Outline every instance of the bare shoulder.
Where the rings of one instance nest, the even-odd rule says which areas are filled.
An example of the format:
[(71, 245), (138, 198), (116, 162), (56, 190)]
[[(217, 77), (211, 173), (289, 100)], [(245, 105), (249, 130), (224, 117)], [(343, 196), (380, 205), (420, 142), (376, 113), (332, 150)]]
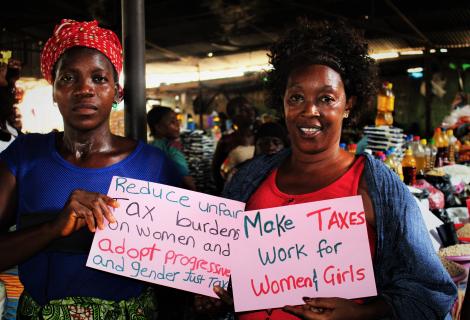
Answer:
[(375, 214), (372, 201), (369, 194), (369, 191), (365, 177), (365, 174), (363, 173), (360, 180), (358, 190), (358, 194), (362, 196), (367, 223), (372, 226), (375, 228), (376, 227)]

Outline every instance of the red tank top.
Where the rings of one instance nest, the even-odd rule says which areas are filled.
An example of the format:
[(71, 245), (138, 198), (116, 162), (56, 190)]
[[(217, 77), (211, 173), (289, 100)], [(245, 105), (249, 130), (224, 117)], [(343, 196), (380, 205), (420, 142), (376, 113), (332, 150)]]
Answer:
[[(353, 164), (344, 175), (329, 185), (319, 190), (306, 194), (294, 195), (286, 194), (279, 190), (276, 184), (276, 177), (278, 170), (274, 169), (256, 191), (250, 198), (246, 206), (246, 211), (269, 208), (302, 203), (324, 200), (357, 195), (358, 193), (359, 182), (364, 168), (365, 158), (362, 156), (357, 158)], [(282, 309), (272, 309), (268, 310), (263, 310), (238, 314), (238, 319), (243, 320), (298, 320), (299, 318), (290, 314), (283, 312)], [(373, 227), (367, 224), (369, 244), (372, 257), (374, 257), (376, 232)]]

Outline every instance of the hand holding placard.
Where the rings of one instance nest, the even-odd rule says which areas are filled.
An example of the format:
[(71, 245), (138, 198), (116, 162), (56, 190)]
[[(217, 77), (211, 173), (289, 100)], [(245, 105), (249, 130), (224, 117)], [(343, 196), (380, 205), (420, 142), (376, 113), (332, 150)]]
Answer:
[(367, 233), (365, 216), (361, 196), (350, 197), (246, 212), (243, 223), (243, 230), (241, 238), (233, 244), (231, 261), (235, 308), (236, 312), (243, 311), (281, 307), (287, 304), (302, 304), (302, 297), (332, 297), (355, 298), (376, 295), (376, 290)]
[(87, 266), (111, 273), (210, 296), (216, 297), (212, 289), (215, 284), (227, 288), (231, 269), (228, 263), (233, 242), (241, 236), (237, 220), (243, 211), (244, 203), (155, 183), (120, 177), (114, 177), (107, 195), (117, 200), (121, 205), (112, 212), (117, 222), (107, 224), (105, 229), (96, 232), (87, 262)]

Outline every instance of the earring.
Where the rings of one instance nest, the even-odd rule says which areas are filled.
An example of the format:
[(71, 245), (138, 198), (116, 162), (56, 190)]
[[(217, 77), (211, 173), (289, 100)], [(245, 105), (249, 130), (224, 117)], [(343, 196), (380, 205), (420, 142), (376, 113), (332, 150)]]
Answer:
[(348, 118), (349, 116), (349, 111), (345, 111), (343, 115), (343, 118)]
[(118, 107), (118, 103), (114, 101), (113, 101), (112, 105), (112, 109), (115, 111), (116, 111)]
[(58, 108), (58, 106), (57, 102), (53, 101), (53, 106), (56, 108)]

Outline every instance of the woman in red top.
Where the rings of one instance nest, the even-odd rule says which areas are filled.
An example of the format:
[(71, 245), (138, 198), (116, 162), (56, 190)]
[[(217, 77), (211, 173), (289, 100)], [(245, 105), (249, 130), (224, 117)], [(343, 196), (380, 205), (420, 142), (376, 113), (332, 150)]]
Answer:
[[(278, 168), (272, 171), (251, 196), (247, 204), (247, 210), (267, 208), (361, 194), (363, 198), (372, 253), (375, 241), (374, 231), (375, 217), (365, 182), (362, 178), (364, 159), (342, 150), (339, 146), (343, 122), (357, 105), (365, 104), (375, 91), (375, 75), (373, 62), (367, 55), (367, 45), (354, 31), (342, 24), (326, 24), (318, 29), (304, 21), (284, 39), (272, 46), (270, 56), (273, 69), (268, 76), (272, 107), (283, 105), (284, 115), (292, 146), (292, 152)], [(390, 307), (381, 296), (363, 304), (341, 298), (305, 298), (305, 304), (301, 306), (287, 306), (282, 309), (264, 310), (239, 314), (239, 320), (272, 319), (358, 319), (381, 318), (389, 315)], [(222, 298), (227, 294), (219, 288), (215, 288)]]
[[(247, 203), (247, 209), (252, 210), (361, 194), (364, 206), (378, 296), (360, 302), (336, 297), (305, 298), (300, 306), (286, 306), (281, 309), (261, 310), (236, 315), (242, 320), (273, 319), (381, 319), (386, 318), (414, 320), (450, 319), (449, 311), (455, 300), (456, 288), (434, 252), (417, 203), (406, 187), (395, 174), (378, 161), (367, 155), (356, 156), (340, 149), (339, 144), (343, 123), (350, 120), (353, 112), (364, 108), (375, 92), (375, 80), (374, 63), (367, 53), (367, 45), (356, 31), (342, 23), (318, 22), (314, 25), (304, 21), (271, 48), (270, 61), (273, 67), (268, 76), (271, 101), (271, 106), (283, 106), (284, 115), (291, 142), (291, 148), (271, 156), (259, 156), (242, 166), (224, 190), (223, 196)], [(232, 297), (218, 286), (214, 290), (227, 303)]]

